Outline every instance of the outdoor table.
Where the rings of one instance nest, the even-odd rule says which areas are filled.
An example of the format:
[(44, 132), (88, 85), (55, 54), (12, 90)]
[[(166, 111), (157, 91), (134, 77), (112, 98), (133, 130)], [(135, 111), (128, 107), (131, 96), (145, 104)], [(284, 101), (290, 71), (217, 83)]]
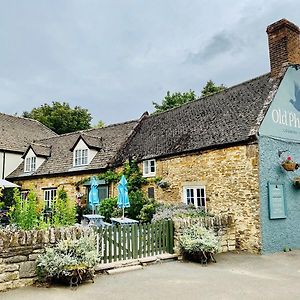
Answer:
[(102, 216), (98, 214), (85, 214), (87, 215), (83, 215), (83, 221), (88, 223), (90, 225), (95, 225), (99, 227), (100, 226), (104, 225), (105, 221), (104, 223), (104, 216)]
[(127, 225), (140, 223), (136, 220), (132, 219), (124, 217), (125, 218), (110, 218), (111, 221), (113, 225)]

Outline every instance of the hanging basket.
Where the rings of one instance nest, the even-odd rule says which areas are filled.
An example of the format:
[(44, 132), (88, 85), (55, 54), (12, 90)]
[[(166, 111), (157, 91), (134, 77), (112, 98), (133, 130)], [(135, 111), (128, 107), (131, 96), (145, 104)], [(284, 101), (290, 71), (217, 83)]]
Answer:
[(299, 165), (297, 163), (290, 161), (285, 161), (280, 165), (287, 171), (294, 171), (299, 168)]
[(293, 179), (293, 183), (296, 188), (300, 188), (300, 177), (297, 177)]

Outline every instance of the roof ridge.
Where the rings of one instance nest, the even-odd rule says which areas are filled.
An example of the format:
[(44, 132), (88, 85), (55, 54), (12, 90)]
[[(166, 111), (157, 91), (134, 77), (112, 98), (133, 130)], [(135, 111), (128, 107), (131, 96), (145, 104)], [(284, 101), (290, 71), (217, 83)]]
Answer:
[(205, 96), (203, 96), (194, 100), (187, 102), (179, 106), (177, 106), (165, 111), (157, 113), (157, 114), (154, 113), (149, 115), (149, 119), (151, 117), (155, 117), (169, 112), (180, 108), (195, 102), (202, 100), (202, 101), (218, 94), (224, 93), (232, 89), (237, 87), (259, 79), (270, 74), (270, 72), (263, 74), (242, 82), (229, 87), (221, 91)]

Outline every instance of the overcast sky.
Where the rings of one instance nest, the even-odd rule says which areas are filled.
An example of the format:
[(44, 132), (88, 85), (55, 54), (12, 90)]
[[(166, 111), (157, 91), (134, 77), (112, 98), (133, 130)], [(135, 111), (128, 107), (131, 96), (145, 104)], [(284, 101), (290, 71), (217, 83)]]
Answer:
[(266, 26), (282, 18), (286, 18), (300, 26), (299, 0), (289, 1), (267, 1), (253, 0), (249, 1), (151, 0), (106, 0), (0, 0), (0, 111), (11, 114), (29, 111), (34, 107), (54, 101), (67, 101), (72, 106), (78, 105), (88, 109), (93, 115), (93, 123), (102, 120), (108, 124), (139, 118), (144, 111), (152, 112), (153, 108), (152, 101), (161, 102), (167, 91), (182, 92), (192, 89), (199, 95), (202, 88), (210, 78), (218, 84), (230, 86), (263, 74), (269, 72), (269, 64)]

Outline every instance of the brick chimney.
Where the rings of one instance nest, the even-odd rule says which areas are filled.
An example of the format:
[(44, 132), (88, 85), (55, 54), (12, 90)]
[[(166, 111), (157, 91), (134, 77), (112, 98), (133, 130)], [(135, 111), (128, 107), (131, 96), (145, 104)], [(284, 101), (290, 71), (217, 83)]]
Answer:
[(284, 63), (300, 64), (300, 41), (299, 37), (300, 31), (298, 26), (285, 19), (281, 19), (267, 27), (268, 40), (269, 44), (269, 51), (271, 71), (271, 77), (278, 77)]

